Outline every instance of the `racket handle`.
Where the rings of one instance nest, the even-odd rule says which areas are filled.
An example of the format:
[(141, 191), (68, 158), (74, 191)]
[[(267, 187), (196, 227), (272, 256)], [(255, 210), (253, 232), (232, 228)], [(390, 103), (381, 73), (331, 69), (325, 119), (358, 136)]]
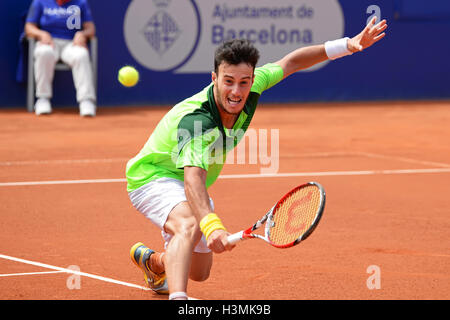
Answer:
[(233, 245), (242, 240), (243, 240), (243, 231), (241, 231), (236, 233), (235, 233), (229, 236), (228, 235), (227, 241), (228, 239), (228, 243)]

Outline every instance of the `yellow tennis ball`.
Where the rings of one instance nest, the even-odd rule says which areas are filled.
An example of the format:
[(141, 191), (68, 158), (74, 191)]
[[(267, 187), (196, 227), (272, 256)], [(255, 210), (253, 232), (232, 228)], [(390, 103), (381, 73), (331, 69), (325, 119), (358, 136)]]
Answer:
[(130, 87), (135, 86), (139, 79), (139, 75), (138, 71), (134, 68), (130, 66), (124, 66), (119, 70), (118, 77), (119, 82), (123, 85), (127, 87)]

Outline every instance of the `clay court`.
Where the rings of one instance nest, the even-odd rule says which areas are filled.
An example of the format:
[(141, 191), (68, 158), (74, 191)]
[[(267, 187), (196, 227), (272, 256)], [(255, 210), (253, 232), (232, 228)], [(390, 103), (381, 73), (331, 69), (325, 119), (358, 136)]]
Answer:
[[(261, 105), (251, 125), (252, 129), (279, 130), (279, 168), (277, 174), (262, 176), (259, 171), (266, 164), (228, 164), (210, 191), (218, 212), (231, 233), (246, 228), (259, 218), (286, 192), (298, 184), (309, 181), (321, 182), (327, 193), (327, 203), (321, 223), (306, 241), (290, 249), (277, 249), (257, 240), (240, 243), (232, 252), (216, 255), (210, 279), (202, 283), (189, 282), (188, 295), (198, 299), (306, 300), (313, 299), (450, 299), (450, 199), (450, 102), (397, 102), (380, 104), (370, 103), (279, 105)], [(0, 119), (0, 299), (92, 299), (151, 300), (168, 299), (145, 289), (142, 275), (129, 258), (129, 248), (139, 240), (159, 251), (163, 245), (159, 230), (132, 207), (126, 192), (125, 163), (138, 152), (168, 107), (101, 107), (96, 118), (80, 118), (76, 108), (56, 109), (51, 116), (39, 117), (22, 109), (3, 110)], [(379, 269), (379, 288), (367, 287), (374, 267)], [(75, 265), (81, 273), (73, 274)]]

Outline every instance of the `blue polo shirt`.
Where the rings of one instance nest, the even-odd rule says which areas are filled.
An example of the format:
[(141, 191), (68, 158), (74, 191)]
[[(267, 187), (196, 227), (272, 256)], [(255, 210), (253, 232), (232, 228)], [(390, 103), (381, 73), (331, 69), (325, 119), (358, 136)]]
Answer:
[(42, 30), (49, 32), (53, 36), (51, 37), (66, 39), (73, 39), (76, 32), (82, 29), (83, 23), (93, 21), (90, 8), (87, 0), (72, 0), (61, 6), (58, 5), (55, 0), (33, 0), (28, 13), (26, 21), (27, 22), (35, 23)]

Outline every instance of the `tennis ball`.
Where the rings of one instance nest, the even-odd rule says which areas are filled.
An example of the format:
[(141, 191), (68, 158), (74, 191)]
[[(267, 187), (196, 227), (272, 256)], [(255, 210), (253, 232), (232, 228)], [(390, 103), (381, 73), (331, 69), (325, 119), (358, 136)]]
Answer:
[(126, 87), (130, 87), (135, 86), (139, 79), (139, 74), (137, 70), (134, 68), (130, 66), (124, 66), (119, 70), (118, 75), (118, 81), (123, 85)]

